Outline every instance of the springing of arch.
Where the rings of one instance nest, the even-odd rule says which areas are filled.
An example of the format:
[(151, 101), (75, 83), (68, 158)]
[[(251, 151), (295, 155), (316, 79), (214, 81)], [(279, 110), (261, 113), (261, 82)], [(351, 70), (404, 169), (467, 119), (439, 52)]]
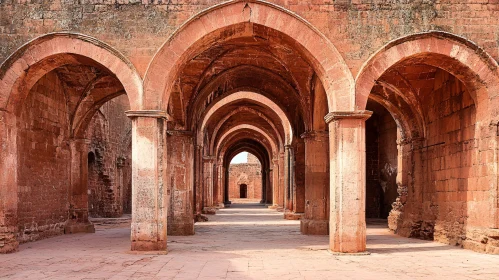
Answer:
[(244, 32), (240, 34), (231, 34), (227, 39), (220, 36), (223, 29), (240, 24), (258, 24), (279, 31), (284, 35), (294, 39), (299, 50), (307, 59), (317, 73), (325, 88), (327, 95), (329, 109), (346, 111), (354, 109), (354, 82), (352, 74), (340, 54), (329, 40), (315, 28), (301, 17), (281, 7), (267, 2), (253, 0), (251, 1), (231, 1), (214, 6), (195, 15), (179, 28), (165, 43), (155, 55), (148, 67), (144, 81), (144, 109), (167, 109), (171, 90), (182, 66), (192, 57), (216, 42), (218, 44), (222, 40), (233, 39), (237, 37), (245, 37), (250, 35)]
[[(25, 99), (33, 85), (42, 77), (49, 72), (61, 66), (74, 63), (79, 64), (78, 57), (89, 60), (96, 65), (100, 65), (115, 76), (119, 80), (127, 94), (131, 108), (138, 109), (142, 107), (143, 92), (142, 79), (131, 62), (122, 54), (110, 46), (92, 37), (77, 33), (59, 32), (45, 35), (34, 39), (21, 47), (9, 57), (0, 67), (0, 108), (18, 114), (23, 100)], [(48, 61), (42, 65), (41, 61)]]
[(418, 58), (422, 63), (442, 69), (455, 76), (470, 90), (470, 94), (477, 107), (482, 108), (476, 112), (486, 113), (489, 109), (487, 100), (497, 93), (499, 88), (498, 63), (488, 54), (474, 43), (464, 38), (446, 32), (436, 31), (431, 31), (410, 35), (390, 42), (378, 51), (363, 65), (356, 78), (356, 94), (355, 105), (357, 110), (365, 109), (369, 95), (378, 78), (382, 76), (386, 71), (399, 62), (409, 58)]

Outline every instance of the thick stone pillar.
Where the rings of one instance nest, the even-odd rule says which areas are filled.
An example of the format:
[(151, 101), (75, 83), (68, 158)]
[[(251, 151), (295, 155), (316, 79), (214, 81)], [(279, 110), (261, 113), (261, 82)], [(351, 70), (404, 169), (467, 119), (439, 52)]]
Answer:
[(132, 213), (131, 236), (131, 249), (134, 251), (166, 251), (167, 247), (167, 205), (166, 166), (166, 122), (167, 116), (166, 112), (160, 111), (128, 111), (127, 115), (132, 118)]
[(16, 239), (18, 218), (17, 217), (18, 195), (17, 174), (17, 158), (18, 160), (16, 139), (17, 137), (16, 118), (14, 115), (4, 111), (0, 111), (0, 253), (8, 253), (17, 251), (19, 244)]
[(88, 154), (90, 141), (86, 139), (70, 139), (71, 159), (71, 174), (70, 178), (71, 182), (70, 201), (69, 216), (65, 226), (65, 233), (72, 233), (85, 232), (92, 233), (96, 231), (93, 225), (88, 219)]
[(262, 192), (261, 190), (262, 197), (260, 202), (261, 204), (265, 204), (266, 202), (267, 188), (268, 188), (266, 180), (267, 175), (268, 177), (267, 171), (262, 164), (261, 171), (261, 182)]
[[(296, 197), (295, 180), (295, 166), (294, 151), (292, 146), (286, 144), (285, 149), (285, 157), (284, 161), (285, 165), (284, 169), (285, 185), (285, 199), (284, 208), (285, 206), (284, 215), (284, 219), (293, 220), (298, 220), (302, 217), (302, 213), (296, 213), (296, 202), (298, 198)], [(302, 196), (303, 200), (305, 198)]]
[(202, 155), (203, 151), (203, 147), (199, 145), (196, 145), (195, 148), (194, 160), (195, 166), (194, 171), (195, 169), (194, 178), (195, 182), (194, 183), (194, 212), (196, 215), (200, 215), (202, 211), (204, 195), (203, 192), (203, 157)]
[(272, 209), (277, 209), (279, 206), (279, 168), (278, 159), (273, 157), (272, 162), (272, 166), (270, 178), (272, 186), (272, 194), (271, 192), (272, 198), (272, 206), (268, 207)]
[[(407, 200), (408, 190), (409, 183), (412, 171), (411, 164), (412, 166), (413, 141), (409, 140), (403, 141), (398, 140), (397, 143), (398, 156), (397, 159), (397, 177), (396, 179), (398, 196), (396, 200), (392, 205), (392, 209), (389, 214), (388, 219), (388, 225), (389, 229), (398, 233), (399, 225), (402, 230), (404, 206)], [(416, 139), (415, 143), (422, 143), (422, 140)], [(418, 146), (422, 146), (421, 144), (415, 144)]]
[(223, 207), (223, 171), (223, 166), (221, 162), (217, 162), (216, 167), (216, 173), (215, 177), (216, 177), (215, 181), (214, 194), (214, 206), (218, 208)]
[(204, 156), (203, 159), (203, 175), (204, 173), (203, 180), (204, 191), (203, 212), (205, 214), (216, 214), (216, 209), (214, 206), (214, 191), (213, 187), (214, 183), (214, 157), (210, 156)]
[(168, 162), (168, 188), (169, 196), (167, 234), (169, 235), (182, 236), (194, 234), (193, 199), (194, 174), (193, 170), (194, 164), (194, 155), (193, 134), (187, 131), (178, 131), (175, 130), (167, 132)]
[(272, 205), (273, 201), (273, 187), (272, 183), (273, 173), (273, 169), (269, 168), (266, 173), (268, 175), (265, 177), (266, 187), (266, 199), (265, 203), (271, 205)]
[(296, 215), (296, 219), (300, 219), (305, 211), (305, 168), (306, 164), (305, 159), (305, 145), (303, 139), (296, 139), (295, 144), (293, 151), (292, 157), (294, 165), (292, 169), (292, 177), (293, 181), (292, 188), (293, 213)]
[(285, 190), (286, 186), (285, 181), (285, 152), (283, 152), (279, 154), (278, 164), (279, 166), (278, 183), (279, 181), (278, 190), (279, 188), (278, 197), (278, 205), (277, 210), (280, 211), (284, 211), (285, 209)]
[(331, 112), (324, 118), (329, 125), (330, 163), (330, 247), (330, 251), (341, 253), (361, 253), (366, 251), (365, 199), (366, 178), (365, 176), (366, 166), (365, 143), (365, 120), (371, 116), (372, 112), (368, 111), (356, 111), (352, 112)]
[(292, 148), (289, 144), (285, 146), (284, 159), (284, 205), (285, 211), (289, 210), (292, 211), (292, 164), (293, 166), (292, 159)]
[(318, 235), (327, 235), (329, 231), (328, 206), (329, 187), (328, 150), (328, 133), (325, 131), (311, 132), (301, 135), (305, 142), (305, 160), (306, 164), (305, 169), (305, 213), (300, 222), (301, 234)]

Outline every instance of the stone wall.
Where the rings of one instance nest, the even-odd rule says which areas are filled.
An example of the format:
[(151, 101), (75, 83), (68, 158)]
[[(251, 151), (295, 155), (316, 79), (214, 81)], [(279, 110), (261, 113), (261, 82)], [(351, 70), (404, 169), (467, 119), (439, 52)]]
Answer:
[[(29, 40), (41, 35), (56, 31), (72, 31), (87, 34), (108, 43), (131, 59), (140, 73), (144, 74), (153, 56), (170, 35), (185, 21), (206, 8), (224, 2), (219, 0), (179, 1), (166, 1), (156, 0), (150, 1), (128, 0), (120, 1), (98, 0), (91, 1), (63, 0), (48, 1), (28, 0), (3, 0), (0, 5), (0, 61), (4, 61), (14, 51)], [(471, 2), (462, 0), (444, 1), (380, 1), (372, 0), (360, 1), (354, 0), (306, 2), (301, 1), (273, 0), (272, 2), (296, 13), (309, 22), (333, 42), (346, 61), (355, 76), (363, 63), (376, 51), (389, 41), (411, 34), (431, 30), (447, 31), (464, 37), (477, 43), (497, 60), (499, 48), (496, 39), (499, 33), (499, 19), (495, 14), (499, 7), (494, 1), (480, 0)]]
[[(391, 228), (401, 235), (439, 241), (450, 244), (461, 245), (465, 242), (475, 243), (470, 238), (475, 227), (483, 227), (490, 219), (489, 203), (488, 198), (489, 188), (485, 181), (487, 172), (485, 160), (479, 157), (480, 140), (475, 129), (475, 119), (476, 111), (474, 103), (468, 91), (458, 79), (441, 70), (437, 70), (431, 94), (425, 95), (425, 109), (427, 113), (425, 120), (427, 128), (427, 140), (421, 143), (412, 143), (412, 150), (409, 155), (411, 163), (409, 167), (412, 178), (409, 185), (398, 191), (403, 194), (402, 205), (403, 216)], [(398, 215), (395, 211), (391, 215)]]
[(65, 223), (68, 217), (70, 181), (70, 168), (71, 156), (68, 135), (69, 118), (67, 112), (63, 85), (55, 73), (51, 72), (39, 80), (31, 90), (24, 104), (21, 115), (18, 119), (18, 136), (17, 140), (18, 158), (18, 241), (23, 242), (36, 240), (63, 233)]
[(261, 165), (257, 158), (253, 154), (248, 153), (248, 158), (247, 163), (230, 164), (229, 171), (229, 199), (237, 198), (241, 198), (241, 185), (246, 185), (247, 199), (262, 199), (262, 178)]
[(91, 140), (89, 147), (88, 202), (90, 216), (95, 217), (119, 217), (124, 213), (131, 213), (131, 120), (125, 115), (125, 111), (129, 109), (128, 101), (126, 96), (120, 96), (105, 103), (97, 112), (92, 119), (87, 132), (87, 139)]

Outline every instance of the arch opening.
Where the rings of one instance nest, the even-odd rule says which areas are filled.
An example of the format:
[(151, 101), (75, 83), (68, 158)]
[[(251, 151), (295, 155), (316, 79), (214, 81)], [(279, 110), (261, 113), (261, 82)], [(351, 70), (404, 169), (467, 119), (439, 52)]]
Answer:
[[(496, 63), (488, 59), (487, 54), (478, 55), (477, 47), (461, 38), (457, 39), (450, 35), (437, 32), (417, 35), (390, 43), (380, 52), (374, 55), (359, 74), (357, 82), (357, 105), (367, 101), (367, 107), (379, 114), (382, 105), (396, 121), (376, 117), (367, 123), (367, 172), (368, 190), (366, 214), (381, 213), (385, 216), (387, 211), (369, 208), (369, 177), (379, 177), (376, 183), (380, 183), (384, 167), (395, 166), (390, 173), (391, 187), (396, 176), (397, 196), (388, 215), (388, 225), (391, 230), (403, 236), (432, 240), (472, 248), (474, 243), (474, 232), (487, 232), (487, 228), (496, 224), (496, 218), (493, 211), (484, 216), (477, 209), (490, 207), (490, 200), (479, 198), (496, 192), (488, 183), (489, 172), (484, 169), (488, 165), (479, 157), (494, 154), (479, 148), (496, 135), (485, 125), (490, 122), (490, 97), (497, 81)], [(380, 132), (380, 126), (392, 127), (389, 140), (385, 137), (386, 132)], [(382, 161), (387, 161), (387, 155), (382, 155), (379, 149), (389, 151), (388, 164), (383, 166)], [(398, 151), (396, 166), (394, 161), (395, 143)], [(372, 171), (370, 164), (377, 165), (378, 173)], [(370, 85), (368, 99), (362, 96)], [(373, 122), (377, 122), (377, 134), (373, 132)], [(377, 153), (370, 162), (370, 153)], [(394, 122), (397, 126), (397, 135), (393, 128)], [(405, 109), (397, 110), (392, 104)], [(366, 83), (371, 78), (377, 82)], [(469, 196), (478, 197), (470, 201)], [(381, 183), (381, 190), (386, 191)]]

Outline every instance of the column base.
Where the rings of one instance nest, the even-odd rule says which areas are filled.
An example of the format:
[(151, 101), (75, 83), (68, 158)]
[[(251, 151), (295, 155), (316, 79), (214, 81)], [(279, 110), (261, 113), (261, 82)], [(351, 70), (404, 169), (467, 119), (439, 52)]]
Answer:
[(202, 211), (202, 214), (215, 215), (216, 213), (216, 209), (217, 211), (216, 207), (204, 207)]
[(300, 220), (300, 230), (302, 234), (309, 235), (328, 235), (329, 233), (329, 221), (327, 220), (310, 220), (302, 219), (304, 220)]
[(279, 212), (284, 212), (284, 208), (280, 206), (279, 206), (275, 209)]
[(64, 230), (65, 235), (66, 234), (83, 233), (95, 233), (95, 228), (93, 223), (89, 222), (75, 222), (71, 220), (66, 223)]
[(64, 234), (83, 233), (95, 233), (95, 228), (93, 224), (89, 221), (88, 216), (88, 209), (82, 208), (84, 209), (75, 209), (73, 208), (69, 210), (69, 218), (66, 223), (64, 230)]
[(336, 252), (332, 251), (329, 249), (328, 248), (328, 253), (334, 256), (363, 256), (370, 255), (371, 253), (367, 251), (361, 252), (350, 253)]
[(231, 204), (231, 201), (228, 201), (224, 202), (224, 208), (229, 208)]
[(280, 207), (277, 205), (272, 205), (267, 207), (270, 209), (276, 209)]
[(219, 203), (219, 205), (218, 203), (216, 207), (217, 209), (221, 209), (225, 208), (225, 205), (223, 203)]
[(166, 241), (132, 241), (131, 244), (131, 250), (134, 251), (165, 251), (166, 253), (167, 245)]
[(304, 214), (304, 213), (287, 212), (287, 210), (284, 214), (284, 219), (289, 220), (300, 220)]
[(194, 222), (192, 218), (190, 222), (170, 222), (168, 223), (167, 234), (169, 236), (188, 236), (193, 235), (195, 234), (194, 227)]
[[(17, 252), (19, 249), (19, 243), (16, 239), (15, 234), (11, 232), (7, 232), (3, 233), (0, 233), (0, 254), (10, 253)], [(6, 229), (4, 228), (0, 228), (2, 230)]]

